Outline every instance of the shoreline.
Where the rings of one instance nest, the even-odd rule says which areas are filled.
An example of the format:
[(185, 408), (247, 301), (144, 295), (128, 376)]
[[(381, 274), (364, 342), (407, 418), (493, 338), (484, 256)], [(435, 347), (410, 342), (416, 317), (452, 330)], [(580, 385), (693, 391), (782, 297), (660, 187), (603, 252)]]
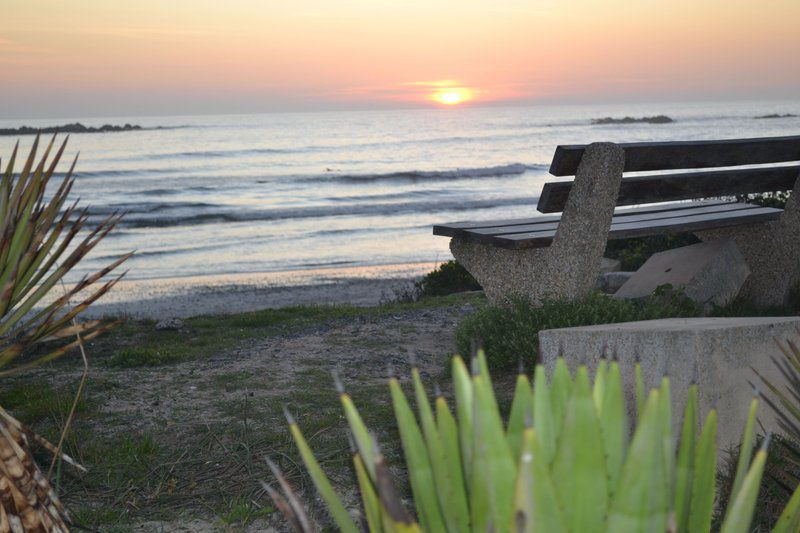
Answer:
[(298, 305), (339, 305), (374, 306), (390, 299), (413, 287), (413, 282), (432, 270), (439, 263), (428, 262), (362, 267), (323, 268), (308, 270), (215, 275), (135, 280), (124, 279), (80, 316), (86, 318), (126, 317), (158, 320), (172, 318), (185, 318), (203, 315), (231, 314)]

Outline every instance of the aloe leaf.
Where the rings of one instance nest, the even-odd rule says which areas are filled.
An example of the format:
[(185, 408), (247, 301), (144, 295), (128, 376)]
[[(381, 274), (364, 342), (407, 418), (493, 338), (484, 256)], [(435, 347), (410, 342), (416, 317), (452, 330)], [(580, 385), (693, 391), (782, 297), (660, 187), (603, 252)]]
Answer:
[(616, 489), (627, 451), (628, 431), (627, 415), (621, 380), (621, 375), (618, 363), (614, 362), (609, 365), (607, 375), (603, 403), (603, 408), (600, 418), (608, 478), (608, 486), (609, 494), (613, 493)]
[(669, 495), (669, 502), (668, 504), (671, 511), (674, 505), (675, 461), (675, 453), (672, 436), (672, 412), (670, 382), (667, 377), (663, 377), (659, 394), (659, 400), (660, 418), (662, 433), (662, 442), (661, 446), (664, 463), (664, 468), (666, 479), (667, 494)]
[(553, 416), (556, 440), (557, 443), (560, 436), (567, 407), (570, 397), (573, 384), (566, 362), (560, 357), (556, 362), (550, 386), (551, 394), (551, 404), (553, 411)]
[(375, 472), (375, 488), (381, 504), (381, 517), (384, 530), (391, 533), (415, 533), (420, 531), (420, 527), (405, 510), (400, 496), (395, 489), (392, 482), (391, 475), (376, 440), (373, 445), (375, 458), (373, 468)]
[(435, 478), (424, 439), (407, 399), (396, 378), (391, 378), (389, 383), (394, 410), (406, 462), (410, 482), (421, 525), (427, 531), (445, 531), (445, 526), (436, 491)]
[(519, 374), (517, 378), (508, 422), (507, 437), (512, 456), (515, 461), (518, 460), (522, 444), (523, 432), (526, 426), (526, 419), (532, 419), (532, 391), (529, 379), (523, 374)]
[(456, 403), (456, 413), (458, 421), (459, 436), (461, 455), (466, 486), (471, 487), (471, 481), (473, 434), (473, 397), (472, 382), (465, 364), (459, 356), (455, 356), (452, 361), (452, 370)]
[(635, 366), (635, 393), (637, 412), (637, 421), (641, 420), (647, 396), (645, 392), (644, 380), (642, 374), (641, 365), (637, 362)]
[(702, 532), (709, 531), (712, 518), (716, 481), (716, 456), (717, 412), (712, 409), (708, 415), (696, 447), (694, 463), (695, 467), (692, 483), (692, 490), (690, 506), (688, 532)]
[(748, 470), (735, 497), (730, 500), (721, 529), (721, 533), (749, 533), (754, 513), (767, 456), (768, 437), (766, 438), (762, 447), (755, 455), (752, 464)]
[(375, 455), (373, 439), (352, 399), (349, 394), (345, 392), (343, 386), (335, 374), (334, 378), (343, 410), (358, 451), (361, 455), (372, 480), (375, 481), (375, 472), (374, 468), (375, 460)]
[(565, 517), (568, 528), (572, 531), (603, 531), (608, 504), (608, 486), (604, 447), (597, 441), (601, 434), (600, 424), (592, 397), (592, 392), (586, 367), (582, 365), (578, 370), (566, 410), (562, 431), (552, 468), (552, 474), (559, 501), (565, 505), (569, 502), (580, 502)]
[(458, 429), (456, 422), (444, 398), (439, 395), (436, 400), (436, 414), (438, 429), (442, 444), (447, 469), (451, 477), (454, 502), (459, 514), (458, 518), (461, 522), (458, 531), (468, 531), (470, 527), (469, 516), (469, 507), (466, 487), (459, 444)]
[(474, 429), (473, 464), (470, 496), (473, 528), (482, 531), (490, 529), (504, 530), (511, 526), (516, 468), (507, 439), (504, 434), (502, 422), (487, 375), (479, 374), (472, 377), (474, 395)]
[(780, 516), (773, 530), (773, 533), (795, 533), (800, 530), (800, 486), (798, 486)]
[(332, 517), (341, 531), (357, 533), (358, 529), (331, 485), (318, 463), (294, 419), (287, 411), (286, 414), (290, 426), (290, 430), (301, 457), (312, 480), (318, 492), (327, 505)]
[(556, 444), (556, 432), (554, 416), (554, 409), (552, 408), (551, 391), (547, 381), (546, 374), (543, 365), (537, 365), (534, 377), (534, 391), (533, 389), (534, 401), (533, 405), (534, 413), (534, 425), (544, 458), (545, 464), (550, 465), (555, 456)]
[(751, 459), (753, 447), (755, 442), (755, 427), (757, 411), (759, 403), (757, 398), (752, 398), (747, 420), (739, 449), (739, 454), (736, 472), (729, 499), (731, 502), (735, 501), (747, 474)]
[(602, 415), (603, 401), (605, 398), (605, 389), (608, 370), (608, 365), (605, 359), (600, 359), (595, 374), (593, 390), (593, 398), (598, 414)]
[(375, 491), (372, 481), (360, 454), (354, 452), (353, 457), (354, 467), (364, 508), (364, 512), (370, 532), (382, 533), (383, 532), (380, 501)]
[(516, 486), (514, 509), (514, 522), (515, 530), (519, 532), (532, 533), (539, 532), (558, 533), (567, 532), (563, 522), (563, 514), (556, 496), (546, 459), (539, 445), (538, 434), (533, 428), (526, 428), (523, 433), (522, 449), (518, 464), (518, 476)]
[(677, 531), (681, 532), (688, 531), (689, 515), (695, 464), (695, 451), (698, 421), (697, 410), (697, 386), (693, 384), (688, 389), (683, 419), (676, 471), (675, 496), (674, 503)]
[(466, 500), (457, 497), (457, 489), (454, 485), (454, 481), (447, 463), (441, 438), (418, 369), (412, 367), (412, 380), (419, 414), (419, 418), (434, 478), (436, 491), (442, 515), (449, 531), (455, 531), (464, 530), (468, 523), (466, 518), (468, 510)]
[(669, 494), (667, 486), (667, 474), (663, 457), (663, 430), (662, 423), (663, 411), (660, 399), (662, 392), (653, 389), (646, 401), (639, 424), (633, 438), (611, 506), (608, 527), (608, 532), (629, 531), (645, 531), (662, 532), (667, 530), (669, 510)]

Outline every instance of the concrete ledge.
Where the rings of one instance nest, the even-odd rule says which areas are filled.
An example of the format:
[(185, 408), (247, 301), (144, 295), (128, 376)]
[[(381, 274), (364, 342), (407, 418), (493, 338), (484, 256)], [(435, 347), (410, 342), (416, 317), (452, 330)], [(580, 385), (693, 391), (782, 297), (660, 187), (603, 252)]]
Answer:
[[(640, 360), (646, 387), (658, 386), (663, 375), (670, 377), (674, 414), (674, 432), (679, 431), (687, 390), (691, 382), (699, 385), (699, 404), (703, 420), (711, 407), (717, 407), (719, 422), (718, 445), (722, 450), (739, 443), (753, 392), (750, 382), (764, 388), (750, 367), (754, 367), (779, 387), (787, 383), (771, 359), (782, 357), (775, 342), (800, 337), (800, 317), (746, 317), (734, 318), (669, 319), (547, 330), (539, 333), (540, 360), (550, 372), (558, 356), (563, 355), (572, 369), (583, 364), (593, 371), (604, 353), (619, 360), (626, 390), (629, 414), (634, 412), (634, 364)], [(762, 403), (758, 418), (768, 431), (779, 431), (771, 411)]]

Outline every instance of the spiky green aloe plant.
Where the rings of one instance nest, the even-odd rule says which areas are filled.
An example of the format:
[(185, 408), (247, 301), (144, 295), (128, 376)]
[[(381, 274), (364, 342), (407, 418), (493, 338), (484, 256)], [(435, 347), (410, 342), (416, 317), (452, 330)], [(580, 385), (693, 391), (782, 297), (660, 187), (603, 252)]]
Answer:
[[(52, 291), (61, 289), (60, 284), (65, 275), (113, 229), (121, 217), (112, 214), (81, 236), (88, 217), (86, 210), (77, 211), (77, 202), (67, 205), (67, 199), (73, 184), (73, 171), (77, 158), (53, 191), (47, 189), (66, 146), (67, 137), (48, 163), (49, 157), (54, 148), (55, 136), (46, 147), (40, 159), (36, 162), (39, 139), (38, 135), (20, 171), (15, 173), (18, 145), (14, 149), (0, 181), (0, 283), (0, 378), (58, 357), (77, 345), (77, 340), (69, 342), (79, 332), (85, 341), (93, 338), (110, 326), (95, 320), (74, 325), (73, 319), (109, 290), (121, 276), (96, 287), (96, 283), (120, 265), (129, 255), (124, 256), (66, 289), (62, 295), (44, 304), (45, 297)], [(48, 349), (41, 349), (38, 356), (18, 364), (17, 360), (27, 348), (44, 341), (63, 341)], [(79, 301), (72, 307), (71, 300), (77, 296)]]
[[(660, 387), (645, 394), (641, 381), (637, 386), (638, 419), (630, 433), (618, 364), (601, 362), (592, 384), (586, 367), (579, 368), (573, 379), (563, 359), (558, 361), (549, 384), (542, 367), (536, 369), (533, 386), (525, 374), (518, 377), (508, 421), (501, 419), (483, 354), (479, 352), (470, 372), (460, 357), (453, 358), (455, 415), (440, 394), (431, 406), (416, 368), (411, 371), (417, 410), (415, 414), (397, 379), (391, 379), (389, 384), (415, 507), (415, 518), (403, 506), (393, 487), (379, 447), (365, 426), (349, 395), (342, 391), (340, 397), (355, 445), (353, 459), (367, 527), (372, 531), (460, 531), (587, 532), (708, 532), (714, 514), (717, 416), (712, 409), (700, 430), (696, 386), (689, 389), (679, 442), (673, 439), (669, 380), (665, 378)], [(729, 504), (720, 527), (723, 533), (748, 533), (766, 457), (765, 446), (753, 453), (757, 399), (753, 399)], [(341, 531), (359, 530), (324, 474), (295, 421), (289, 416), (290, 429), (310, 476)], [(297, 498), (278, 471), (282, 494), (270, 488), (269, 492), (295, 528), (304, 531), (309, 521)], [(797, 532), (800, 527), (800, 490), (789, 502), (773, 531), (782, 533)]]

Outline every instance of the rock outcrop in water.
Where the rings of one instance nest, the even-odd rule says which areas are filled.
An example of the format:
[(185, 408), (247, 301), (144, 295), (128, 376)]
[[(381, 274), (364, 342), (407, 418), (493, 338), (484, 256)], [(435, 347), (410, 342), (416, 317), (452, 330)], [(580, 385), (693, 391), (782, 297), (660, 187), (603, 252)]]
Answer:
[(136, 125), (126, 124), (122, 126), (106, 124), (99, 127), (86, 126), (78, 122), (59, 126), (45, 127), (39, 128), (24, 126), (17, 128), (10, 128), (0, 129), (0, 136), (25, 135), (30, 135), (40, 133), (95, 133), (116, 132), (142, 130), (142, 126)]
[(768, 119), (789, 118), (795, 118), (799, 116), (795, 114), (785, 113), (787, 114), (770, 114), (753, 117), (756, 119)]
[(665, 115), (656, 115), (658, 116), (636, 118), (627, 116), (623, 118), (606, 117), (597, 119), (592, 119), (591, 124), (594, 125), (605, 125), (628, 124), (639, 123), (660, 124), (671, 123), (675, 120)]

